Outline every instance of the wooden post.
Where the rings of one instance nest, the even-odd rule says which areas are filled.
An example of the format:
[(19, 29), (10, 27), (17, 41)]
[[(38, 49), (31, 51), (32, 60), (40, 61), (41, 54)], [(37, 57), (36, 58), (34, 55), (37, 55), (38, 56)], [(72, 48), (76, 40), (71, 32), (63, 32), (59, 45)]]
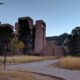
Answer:
[(6, 67), (6, 47), (5, 45), (4, 52), (4, 71)]

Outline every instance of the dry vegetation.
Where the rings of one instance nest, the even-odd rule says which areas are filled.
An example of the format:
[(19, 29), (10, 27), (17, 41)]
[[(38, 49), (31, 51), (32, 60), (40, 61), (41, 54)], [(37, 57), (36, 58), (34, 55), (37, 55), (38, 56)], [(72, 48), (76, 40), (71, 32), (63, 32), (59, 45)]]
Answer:
[(0, 70), (0, 80), (64, 80), (59, 78), (46, 76), (43, 75), (30, 73), (28, 72), (23, 72), (19, 70), (17, 71), (8, 71)]
[[(43, 60), (50, 59), (54, 59), (54, 57), (49, 57), (45, 56), (47, 57), (37, 56), (15, 56), (9, 57), (8, 55), (7, 60), (7, 65), (8, 63), (11, 64), (24, 63), (30, 62)], [(4, 57), (0, 57), (0, 63), (2, 64), (4, 60)]]
[(17, 71), (8, 71), (0, 70), (0, 80), (35, 80), (35, 77), (30, 73)]
[(73, 57), (69, 56), (67, 57), (61, 58), (59, 64), (57, 65), (61, 68), (72, 69), (80, 70), (80, 57)]

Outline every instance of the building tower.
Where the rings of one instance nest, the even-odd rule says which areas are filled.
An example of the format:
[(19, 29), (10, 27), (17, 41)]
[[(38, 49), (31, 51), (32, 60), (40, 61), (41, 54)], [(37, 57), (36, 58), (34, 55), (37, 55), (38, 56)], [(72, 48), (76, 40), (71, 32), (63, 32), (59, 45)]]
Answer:
[(26, 54), (31, 53), (32, 49), (32, 32), (33, 24), (33, 20), (29, 17), (22, 17), (18, 19), (18, 23), (16, 23), (16, 28), (19, 36), (19, 40), (20, 40), (24, 43), (25, 47), (23, 50), (23, 53)]
[(36, 22), (35, 29), (35, 48), (34, 52), (36, 53), (40, 53), (43, 48), (44, 48), (45, 44), (45, 35), (46, 31), (44, 30), (46, 30), (46, 26), (45, 22), (41, 20), (37, 20)]

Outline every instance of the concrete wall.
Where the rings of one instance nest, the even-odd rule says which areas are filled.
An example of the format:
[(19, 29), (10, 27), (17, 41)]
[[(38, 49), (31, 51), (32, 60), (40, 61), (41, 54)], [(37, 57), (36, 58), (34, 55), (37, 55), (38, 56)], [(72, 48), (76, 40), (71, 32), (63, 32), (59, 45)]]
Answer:
[[(34, 45), (35, 43), (34, 47), (35, 45), (34, 51), (33, 49), (34, 53), (32, 52), (34, 55), (36, 53), (37, 54), (45, 56), (58, 56), (59, 57), (64, 55), (64, 47), (56, 45), (56, 42), (55, 41), (51, 42), (50, 40), (50, 42), (46, 42), (45, 38), (46, 34), (46, 30), (45, 23), (41, 20), (37, 20), (35, 26), (35, 40), (33, 41), (35, 41)], [(33, 20), (29, 17), (21, 17), (23, 18), (19, 18), (23, 20), (24, 19), (28, 19), (29, 27), (31, 31), (32, 34), (33, 22)], [(15, 32), (18, 32), (19, 28), (19, 24), (17, 23), (15, 24), (15, 28), (17, 31)]]
[(45, 46), (41, 52), (41, 55), (46, 56), (54, 56), (59, 57), (64, 56), (64, 48), (55, 44), (49, 43), (47, 42), (46, 46)]
[(42, 21), (36, 21), (35, 30), (36, 28), (35, 37), (35, 48), (34, 52), (37, 53), (41, 52), (41, 51), (44, 47), (44, 43), (45, 45), (44, 40), (44, 35), (43, 34), (45, 33), (43, 29), (45, 27), (42, 25)]
[(43, 49), (41, 52), (41, 55), (44, 56), (54, 56), (53, 45), (47, 44)]
[(64, 56), (64, 52), (65, 54), (64, 49), (64, 48), (60, 46), (57, 46), (57, 45), (53, 47), (54, 51), (54, 56), (60, 57)]

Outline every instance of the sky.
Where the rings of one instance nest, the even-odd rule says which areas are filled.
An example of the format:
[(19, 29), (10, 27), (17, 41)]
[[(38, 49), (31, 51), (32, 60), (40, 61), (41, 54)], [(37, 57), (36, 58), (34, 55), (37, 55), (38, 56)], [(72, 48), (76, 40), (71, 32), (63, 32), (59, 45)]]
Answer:
[(13, 25), (16, 23), (14, 22), (17, 22), (19, 17), (21, 17), (30, 16), (34, 21), (35, 24), (35, 21), (41, 19), (45, 21), (46, 23), (46, 36), (51, 36), (60, 35), (66, 32), (67, 33), (71, 33), (71, 30), (75, 28), (76, 26), (80, 26), (80, 0), (0, 0), (0, 2), (4, 2), (5, 3), (4, 5), (0, 5), (0, 21), (3, 23), (9, 23)]

